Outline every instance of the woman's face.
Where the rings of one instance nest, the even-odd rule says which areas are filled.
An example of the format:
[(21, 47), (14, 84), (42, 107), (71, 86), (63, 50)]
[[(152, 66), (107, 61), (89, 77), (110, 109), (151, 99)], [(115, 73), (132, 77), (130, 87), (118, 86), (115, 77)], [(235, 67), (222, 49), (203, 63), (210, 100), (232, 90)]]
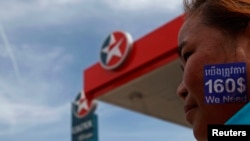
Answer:
[(182, 82), (178, 88), (178, 96), (184, 100), (184, 108), (186, 119), (193, 127), (193, 131), (195, 136), (197, 140), (202, 141), (207, 139), (207, 124), (223, 124), (238, 110), (246, 103), (240, 103), (220, 104), (207, 104), (204, 97), (205, 93), (204, 88), (204, 66), (211, 64), (223, 64), (235, 62), (246, 62), (244, 55), (244, 51), (238, 48), (238, 44), (237, 39), (232, 38), (224, 33), (224, 34), (219, 30), (215, 28), (207, 26), (201, 23), (199, 17), (191, 17), (185, 21), (179, 33), (178, 41), (179, 47), (178, 47), (184, 73)]

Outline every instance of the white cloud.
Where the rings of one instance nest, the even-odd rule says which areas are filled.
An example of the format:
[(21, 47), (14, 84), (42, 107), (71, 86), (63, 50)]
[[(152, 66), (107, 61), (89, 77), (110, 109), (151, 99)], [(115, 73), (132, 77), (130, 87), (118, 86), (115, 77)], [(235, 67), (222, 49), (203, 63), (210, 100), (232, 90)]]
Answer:
[(21, 102), (14, 100), (12, 100), (8, 98), (1, 95), (0, 98), (1, 113), (0, 116), (0, 126), (5, 125), (5, 126), (4, 130), (0, 130), (0, 135), (7, 134), (14, 134), (18, 132), (22, 132), (30, 128), (37, 126), (51, 123), (60, 121), (63, 117), (64, 116), (69, 113), (70, 107), (69, 102), (68, 104), (60, 105), (56, 107), (48, 107), (50, 106), (32, 104)]
[(73, 4), (77, 4), (81, 2), (84, 2), (84, 0), (52, 0), (54, 1), (50, 0), (36, 0), (39, 5), (41, 6), (48, 7), (55, 6), (66, 5)]
[(112, 0), (106, 0), (105, 3), (106, 1), (108, 5), (117, 10), (121, 10), (136, 11), (134, 12), (144, 10), (148, 11), (152, 10), (153, 11), (170, 11), (179, 10), (180, 8), (181, 1), (179, 0), (143, 0), (120, 0), (116, 1)]
[[(16, 26), (19, 24), (27, 24), (29, 25), (33, 23), (33, 24), (46, 23), (46, 22), (50, 24), (55, 23), (53, 22), (59, 23), (63, 20), (64, 21), (66, 21), (71, 18), (73, 9), (71, 9), (72, 5), (76, 5), (79, 3), (84, 1), (82, 0), (39, 0), (25, 1), (13, 0), (10, 0), (6, 1), (1, 1), (0, 10), (0, 23), (11, 23), (15, 25)], [(14, 23), (18, 21), (18, 24), (14, 24)]]
[(87, 20), (92, 17), (99, 16), (101, 17), (119, 14), (125, 14), (122, 12), (126, 12), (131, 15), (141, 13), (145, 15), (139, 15), (147, 17), (147, 13), (167, 13), (180, 12), (182, 9), (181, 4), (181, 0), (145, 0), (107, 0), (103, 1), (95, 0), (38, 0), (28, 1), (10, 0), (8, 1), (2, 1), (0, 7), (0, 22), (7, 26), (10, 22), (12, 26), (29, 25), (29, 26), (46, 25), (50, 25), (65, 24), (75, 20), (83, 19)]
[[(32, 127), (42, 124), (47, 124), (60, 121), (65, 115), (69, 113), (70, 107), (69, 100), (61, 103), (56, 102), (56, 100), (66, 88), (65, 83), (60, 77), (62, 73), (73, 60), (73, 56), (69, 54), (61, 47), (46, 47), (42, 48), (41, 45), (20, 45), (16, 46), (12, 45), (13, 56), (16, 58), (20, 71), (21, 82), (16, 78), (15, 71), (11, 64), (12, 64), (11, 58), (5, 50), (4, 45), (0, 45), (0, 52), (5, 52), (0, 55), (1, 64), (0, 79), (0, 105), (1, 109), (0, 120), (0, 127), (6, 127), (3, 132), (1, 128), (0, 129), (0, 135), (7, 134), (13, 134), (17, 132), (21, 132)], [(50, 101), (55, 100), (53, 104)]]

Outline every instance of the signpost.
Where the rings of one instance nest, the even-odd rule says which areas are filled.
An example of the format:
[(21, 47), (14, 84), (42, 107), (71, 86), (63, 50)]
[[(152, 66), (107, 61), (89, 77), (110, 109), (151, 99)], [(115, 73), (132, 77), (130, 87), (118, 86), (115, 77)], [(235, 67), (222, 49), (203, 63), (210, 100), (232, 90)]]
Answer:
[(72, 141), (98, 141), (98, 118), (95, 112), (97, 105), (91, 101), (88, 101), (83, 92), (79, 93), (79, 94), (76, 99), (72, 104), (72, 127), (71, 131), (72, 135)]

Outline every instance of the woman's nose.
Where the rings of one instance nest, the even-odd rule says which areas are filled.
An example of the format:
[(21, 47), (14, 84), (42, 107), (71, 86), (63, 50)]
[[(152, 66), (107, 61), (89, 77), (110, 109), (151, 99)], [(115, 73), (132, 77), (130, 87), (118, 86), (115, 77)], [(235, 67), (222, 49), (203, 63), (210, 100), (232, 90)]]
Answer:
[(183, 80), (178, 87), (177, 90), (177, 94), (180, 98), (184, 100), (187, 96), (188, 94), (188, 92), (183, 82)]

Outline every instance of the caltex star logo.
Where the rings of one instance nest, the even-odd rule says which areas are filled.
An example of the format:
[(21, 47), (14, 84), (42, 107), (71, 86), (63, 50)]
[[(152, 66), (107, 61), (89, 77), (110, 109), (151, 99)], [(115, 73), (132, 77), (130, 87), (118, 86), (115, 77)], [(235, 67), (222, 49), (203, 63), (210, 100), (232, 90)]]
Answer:
[(132, 47), (132, 40), (131, 36), (127, 32), (117, 31), (110, 34), (105, 41), (101, 49), (100, 57), (100, 61), (102, 68), (110, 70), (115, 69), (121, 65), (124, 62), (128, 55)]
[(88, 114), (88, 113), (90, 110), (92, 105), (92, 101), (87, 99), (84, 92), (82, 90), (81, 93), (77, 96), (76, 100), (73, 105), (73, 109), (76, 116), (79, 117), (83, 117)]

